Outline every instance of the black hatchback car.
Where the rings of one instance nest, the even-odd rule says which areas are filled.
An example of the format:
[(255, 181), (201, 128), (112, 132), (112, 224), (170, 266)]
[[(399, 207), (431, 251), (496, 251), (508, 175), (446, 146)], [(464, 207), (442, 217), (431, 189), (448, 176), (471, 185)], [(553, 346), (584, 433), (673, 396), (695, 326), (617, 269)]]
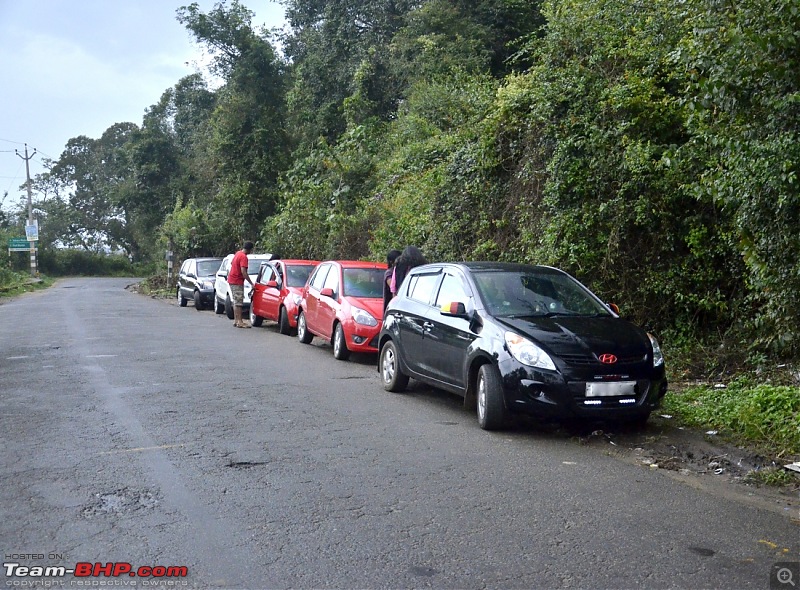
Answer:
[(463, 396), (468, 409), (477, 409), (479, 426), (488, 430), (502, 428), (511, 413), (524, 413), (547, 419), (579, 418), (614, 419), (644, 423), (667, 391), (664, 360), (657, 340), (645, 331), (620, 317), (612, 304), (607, 305), (569, 274), (551, 267), (489, 262), (429, 264), (412, 269), (387, 309), (379, 337), (379, 370), (385, 390), (403, 391), (410, 377)]
[(197, 311), (199, 311), (212, 304), (214, 297), (214, 289), (215, 275), (222, 262), (222, 258), (207, 258), (190, 258), (185, 260), (181, 266), (177, 279), (177, 302), (182, 307), (186, 307), (188, 300), (193, 300)]

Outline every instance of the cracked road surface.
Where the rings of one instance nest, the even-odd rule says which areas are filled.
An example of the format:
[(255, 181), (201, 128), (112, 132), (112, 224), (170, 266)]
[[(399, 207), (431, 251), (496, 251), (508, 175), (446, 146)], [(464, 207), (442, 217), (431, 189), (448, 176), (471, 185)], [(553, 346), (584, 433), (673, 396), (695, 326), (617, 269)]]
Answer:
[[(722, 492), (631, 461), (559, 431), (522, 426), (500, 434), (481, 431), (456, 397), (412, 383), (408, 394), (389, 394), (382, 389), (373, 357), (336, 362), (327, 343), (306, 346), (278, 333), (275, 325), (236, 331), (227, 318), (131, 293), (126, 279), (64, 279), (49, 289), (0, 304), (0, 431), (2, 435), (0, 546), (22, 566), (72, 566), (78, 562), (127, 562), (135, 566), (187, 566), (189, 577), (151, 582), (205, 588), (768, 588), (773, 563), (800, 561), (799, 499), (752, 498), (757, 492)], [(106, 580), (142, 586), (146, 579)], [(10, 586), (31, 577), (5, 580)]]

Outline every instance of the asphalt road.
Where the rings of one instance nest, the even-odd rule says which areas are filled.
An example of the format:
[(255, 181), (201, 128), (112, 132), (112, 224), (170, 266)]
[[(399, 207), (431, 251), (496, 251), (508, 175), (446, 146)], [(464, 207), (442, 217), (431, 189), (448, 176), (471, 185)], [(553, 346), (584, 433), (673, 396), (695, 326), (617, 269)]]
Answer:
[[(126, 291), (129, 279), (66, 279), (47, 290), (0, 303), (0, 431), (2, 438), (0, 543), (4, 557), (5, 586), (28, 587), (34, 582), (71, 588), (76, 584), (240, 588), (767, 588), (776, 562), (800, 562), (800, 521), (797, 509), (772, 509), (686, 484), (660, 470), (627, 463), (561, 433), (525, 426), (503, 433), (483, 432), (454, 396), (413, 384), (407, 395), (384, 392), (372, 357), (336, 362), (327, 343), (308, 346), (278, 333), (274, 325), (239, 331), (225, 317)], [(71, 567), (83, 562), (188, 568), (186, 578), (22, 576), (25, 567)]]

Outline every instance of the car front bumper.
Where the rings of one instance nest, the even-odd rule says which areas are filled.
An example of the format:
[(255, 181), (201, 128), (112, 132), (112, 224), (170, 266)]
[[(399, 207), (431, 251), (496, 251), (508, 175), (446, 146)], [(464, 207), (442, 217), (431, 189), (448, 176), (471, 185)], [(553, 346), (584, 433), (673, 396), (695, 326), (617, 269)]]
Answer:
[[(663, 366), (656, 368), (621, 370), (618, 375), (580, 371), (562, 373), (535, 369), (522, 364), (511, 357), (498, 363), (502, 380), (506, 405), (510, 411), (528, 414), (543, 418), (633, 419), (647, 415), (658, 407), (668, 388)], [(607, 388), (606, 395), (597, 395), (588, 389), (587, 384), (604, 384)]]
[(376, 326), (372, 327), (354, 323), (351, 327), (345, 327), (345, 335), (348, 349), (353, 352), (374, 353), (378, 353), (378, 338), (381, 328), (380, 323)]

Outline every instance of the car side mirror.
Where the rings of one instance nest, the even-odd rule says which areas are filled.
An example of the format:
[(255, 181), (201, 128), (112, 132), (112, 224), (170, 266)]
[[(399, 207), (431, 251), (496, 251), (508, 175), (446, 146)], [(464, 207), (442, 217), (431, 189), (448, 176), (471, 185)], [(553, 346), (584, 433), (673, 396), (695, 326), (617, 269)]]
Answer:
[(466, 319), (470, 318), (467, 313), (465, 304), (462, 302), (451, 302), (444, 305), (440, 308), (440, 312), (444, 315), (448, 316), (461, 317)]
[(334, 298), (334, 293), (333, 289), (329, 288), (324, 288), (320, 291), (320, 295), (324, 297)]
[(278, 283), (277, 281), (273, 279), (274, 280), (270, 280), (266, 283), (266, 287), (269, 288), (279, 288)]
[(620, 316), (620, 310), (617, 304), (613, 303), (606, 303), (607, 307), (616, 314)]

